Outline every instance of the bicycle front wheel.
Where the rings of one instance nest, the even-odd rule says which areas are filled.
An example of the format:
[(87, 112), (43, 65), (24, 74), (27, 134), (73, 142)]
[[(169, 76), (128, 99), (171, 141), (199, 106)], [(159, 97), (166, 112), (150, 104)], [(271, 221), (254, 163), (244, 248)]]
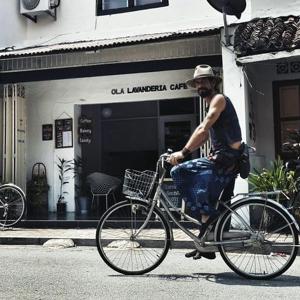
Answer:
[(267, 201), (264, 199), (249, 199), (232, 206), (232, 211), (228, 211), (221, 220), (217, 230), (217, 240), (225, 244), (219, 246), (220, 253), (225, 262), (233, 271), (242, 276), (251, 279), (270, 279), (278, 276), (285, 272), (292, 264), (296, 257), (298, 250), (298, 233), (289, 214), (282, 208), (271, 201)]
[(97, 249), (100, 255), (107, 265), (116, 271), (128, 275), (134, 275), (143, 274), (152, 270), (158, 266), (163, 260), (168, 252), (170, 244), (170, 231), (168, 223), (161, 211), (156, 206), (150, 214), (150, 207), (146, 202), (137, 200), (130, 200), (121, 202), (111, 207), (101, 218), (97, 227), (96, 236)]
[(0, 187), (0, 225), (4, 227), (10, 227), (16, 225), (22, 218), (25, 212), (26, 204), (24, 196), (19, 189), (13, 186), (5, 185)]

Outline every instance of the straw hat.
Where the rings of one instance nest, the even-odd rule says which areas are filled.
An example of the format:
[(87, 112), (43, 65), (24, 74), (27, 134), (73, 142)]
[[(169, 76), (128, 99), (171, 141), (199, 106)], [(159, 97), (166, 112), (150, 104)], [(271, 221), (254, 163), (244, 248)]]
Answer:
[(190, 87), (195, 88), (196, 86), (195, 81), (200, 78), (215, 78), (217, 83), (217, 84), (221, 83), (222, 79), (221, 77), (216, 75), (213, 70), (211, 66), (203, 64), (204, 65), (200, 65), (196, 66), (194, 73), (194, 75), (192, 79), (186, 81), (186, 84)]

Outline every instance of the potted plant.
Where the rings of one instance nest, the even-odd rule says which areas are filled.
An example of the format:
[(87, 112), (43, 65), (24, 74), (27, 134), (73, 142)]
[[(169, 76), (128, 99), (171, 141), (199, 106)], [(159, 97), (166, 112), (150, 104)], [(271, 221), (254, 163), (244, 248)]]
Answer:
[[(295, 173), (297, 189), (296, 193), (294, 195), (292, 205), (293, 205), (292, 209), (292, 213), (293, 213), (297, 221), (300, 223), (300, 130), (298, 129), (292, 128), (288, 128), (287, 130), (288, 142), (283, 143), (283, 149), (288, 153), (291, 158), (288, 163), (288, 167), (289, 169), (294, 171)], [(292, 159), (295, 158), (297, 159)]]
[(78, 210), (82, 213), (87, 213), (88, 211), (88, 203), (89, 201), (88, 194), (85, 183), (85, 177), (86, 177), (83, 171), (83, 162), (81, 157), (77, 156), (77, 158), (73, 160), (74, 168), (75, 185), (76, 197), (77, 206)]
[(56, 164), (58, 168), (59, 172), (59, 183), (60, 181), (59, 193), (57, 203), (57, 215), (61, 216), (66, 214), (66, 206), (67, 204), (65, 200), (65, 195), (69, 192), (65, 191), (65, 187), (69, 182), (70, 176), (70, 172), (74, 169), (72, 164), (72, 160), (66, 160), (63, 158), (58, 157), (58, 161)]
[[(290, 207), (291, 204), (289, 200), (294, 198), (293, 197), (297, 189), (296, 180), (294, 171), (287, 170), (282, 160), (278, 157), (275, 161), (273, 161), (270, 169), (263, 168), (261, 172), (254, 170), (254, 173), (250, 173), (248, 179), (250, 186), (250, 191), (265, 192), (269, 192), (273, 191), (282, 190), (284, 194), (279, 195), (274, 199), (286, 207)], [(261, 223), (260, 217), (262, 213), (263, 207), (259, 208), (256, 208), (256, 210), (250, 210), (250, 221), (252, 226), (257, 225)], [(267, 221), (271, 224), (269, 226), (273, 226), (272, 224), (277, 224), (283, 220), (273, 219), (271, 215), (270, 215)], [(285, 196), (287, 194), (288, 198)]]
[[(248, 179), (249, 184), (250, 182), (250, 191), (256, 191), (261, 192), (281, 190), (288, 196), (292, 198), (294, 194), (297, 190), (297, 181), (295, 177), (295, 172), (291, 170), (287, 170), (284, 165), (283, 161), (279, 157), (274, 161), (273, 161), (270, 169), (263, 168), (261, 172), (254, 170), (254, 173), (250, 173)], [(283, 196), (275, 199), (286, 205), (290, 203), (286, 203), (287, 198)]]

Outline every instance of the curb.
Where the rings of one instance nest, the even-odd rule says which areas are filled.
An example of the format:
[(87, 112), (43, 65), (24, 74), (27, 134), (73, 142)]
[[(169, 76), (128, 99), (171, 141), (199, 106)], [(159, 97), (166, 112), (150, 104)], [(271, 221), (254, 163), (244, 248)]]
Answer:
[[(34, 245), (41, 246), (46, 242), (49, 240), (53, 239), (53, 237), (1, 237), (0, 240), (0, 245)], [(190, 240), (174, 240), (171, 245), (170, 249), (194, 249), (195, 247), (194, 242)], [(69, 238), (74, 242), (75, 246), (83, 246), (96, 247), (96, 238), (92, 239), (90, 238), (86, 239), (82, 238)], [(152, 241), (151, 242), (151, 246), (154, 247), (156, 246), (156, 241), (154, 240)], [(60, 240), (66, 240), (65, 236), (60, 238), (54, 238)], [(298, 256), (300, 256), (300, 248), (297, 255)]]
[[(42, 245), (47, 241), (54, 238), (49, 237), (49, 238), (42, 237), (44, 238), (35, 238), (9, 237), (3, 237), (5, 238), (0, 238), (0, 245)], [(194, 247), (194, 242), (192, 241), (173, 241), (171, 249), (193, 249)], [(93, 239), (72, 238), (73, 242), (74, 242), (75, 246), (88, 246), (95, 247), (96, 245), (96, 241), (97, 240)], [(154, 248), (155, 246), (155, 242), (154, 240), (152, 244)], [(64, 238), (55, 238), (58, 239), (66, 239)]]
[[(45, 238), (29, 238), (15, 237), (11, 238), (7, 237), (5, 238), (0, 238), (0, 245), (42, 245), (49, 240), (53, 239), (53, 237)], [(74, 238), (76, 239), (72, 239), (75, 245), (78, 246), (96, 246), (96, 241), (91, 239), (78, 239)], [(57, 239), (61, 239), (62, 240), (66, 238), (55, 238)]]

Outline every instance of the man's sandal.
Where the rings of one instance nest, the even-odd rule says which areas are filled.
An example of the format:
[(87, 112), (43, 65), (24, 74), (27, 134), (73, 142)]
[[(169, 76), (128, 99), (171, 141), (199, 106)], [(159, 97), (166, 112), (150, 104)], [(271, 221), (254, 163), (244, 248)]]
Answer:
[(192, 251), (185, 254), (185, 258), (186, 257), (188, 258), (193, 257), (194, 260), (201, 259), (199, 258), (203, 257), (207, 259), (211, 259), (211, 260), (216, 258), (216, 256), (215, 252), (201, 252), (195, 249), (195, 250)]
[[(201, 252), (196, 249), (192, 251), (185, 254), (185, 258), (186, 256), (188, 258), (193, 257), (194, 260), (199, 259), (202, 257), (209, 259), (215, 259), (216, 257), (216, 256), (215, 252)], [(199, 229), (199, 232), (198, 237), (201, 238), (203, 237), (209, 225), (214, 221), (215, 221), (219, 214), (215, 214), (215, 215), (209, 217), (207, 221), (208, 222), (203, 223)]]

